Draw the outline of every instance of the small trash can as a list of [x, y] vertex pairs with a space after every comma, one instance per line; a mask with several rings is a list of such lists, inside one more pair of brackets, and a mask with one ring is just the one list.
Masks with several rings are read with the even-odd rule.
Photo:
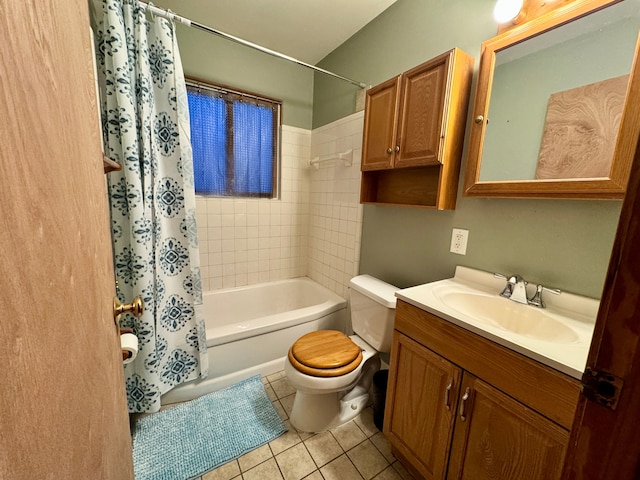
[[381, 431], [383, 430], [384, 416], [385, 404], [389, 370], [385, 369], [386, 370], [380, 370], [375, 373], [373, 377], [373, 396], [372, 400], [373, 414], [373, 420], [376, 427]]

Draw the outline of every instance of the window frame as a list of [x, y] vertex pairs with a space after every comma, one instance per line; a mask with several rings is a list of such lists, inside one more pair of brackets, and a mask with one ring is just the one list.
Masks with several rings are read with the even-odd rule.
[[271, 193], [240, 193], [236, 191], [235, 186], [229, 188], [228, 182], [225, 182], [225, 193], [221, 194], [202, 192], [196, 192], [196, 195], [219, 198], [232, 198], [249, 199], [253, 198], [264, 199], [280, 199], [281, 151], [282, 105], [282, 100], [219, 84], [192, 77], [185, 77], [186, 87], [196, 90], [213, 92], [225, 102], [227, 126], [226, 131], [227, 135], [226, 152], [227, 178], [232, 178], [235, 166], [233, 159], [233, 101], [248, 101], [255, 105], [271, 108], [274, 112], [275, 118], [273, 122], [272, 136], [273, 140], [273, 159], [271, 185]]

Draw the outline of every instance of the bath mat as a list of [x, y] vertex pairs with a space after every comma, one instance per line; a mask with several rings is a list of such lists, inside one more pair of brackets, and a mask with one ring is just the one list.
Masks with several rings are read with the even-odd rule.
[[273, 440], [285, 432], [286, 428], [265, 392], [260, 376], [256, 375], [227, 388], [165, 410], [143, 417], [135, 424], [133, 434], [133, 453], [135, 480], [185, 480], [197, 477], [215, 468]]

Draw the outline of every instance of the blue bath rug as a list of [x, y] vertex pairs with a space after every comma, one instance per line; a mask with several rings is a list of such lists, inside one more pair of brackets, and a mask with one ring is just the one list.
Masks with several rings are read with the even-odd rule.
[[133, 460], [136, 480], [185, 480], [197, 477], [256, 448], [265, 444], [283, 434], [286, 428], [265, 392], [260, 376], [256, 375], [227, 388], [159, 412], [143, 417], [136, 422], [133, 433]]

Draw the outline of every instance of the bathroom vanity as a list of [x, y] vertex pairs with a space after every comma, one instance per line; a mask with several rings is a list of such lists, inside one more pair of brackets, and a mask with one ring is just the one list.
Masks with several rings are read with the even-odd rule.
[[[587, 299], [587, 308], [567, 315], [578, 322], [569, 326], [576, 336], [562, 334], [554, 338], [552, 333], [540, 329], [500, 332], [501, 326], [475, 323], [466, 315], [455, 311], [436, 297], [470, 290], [472, 295], [506, 303], [500, 305], [510, 310], [514, 302], [498, 295], [494, 287], [466, 282], [478, 272], [458, 267], [456, 278], [399, 291], [396, 312], [384, 428], [394, 452], [414, 474], [427, 479], [556, 479], [560, 477], [581, 385], [579, 365], [585, 361], [597, 307], [596, 300]], [[541, 316], [550, 318], [567, 313], [564, 305], [541, 310]], [[525, 309], [537, 309], [528, 305], [514, 305], [512, 313], [516, 316]], [[553, 345], [545, 351], [544, 344]]]

